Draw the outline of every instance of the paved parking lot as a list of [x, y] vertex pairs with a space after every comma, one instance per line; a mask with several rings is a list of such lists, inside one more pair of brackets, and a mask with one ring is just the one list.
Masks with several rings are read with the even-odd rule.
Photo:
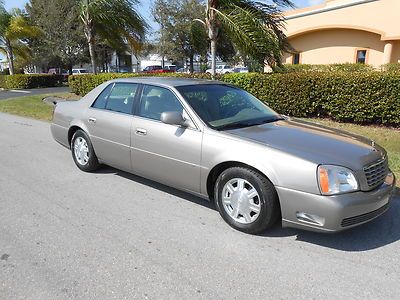
[[232, 229], [224, 223], [213, 206], [195, 197], [141, 178], [108, 167], [92, 175], [79, 171], [74, 165], [69, 151], [52, 140], [48, 123], [8, 115], [0, 113], [0, 299], [209, 299], [275, 299], [279, 298], [302, 299], [316, 298], [327, 299], [400, 299], [400, 196], [394, 198], [390, 210], [382, 217], [357, 229], [334, 235], [325, 235], [277, 227], [259, 236], [246, 235]]

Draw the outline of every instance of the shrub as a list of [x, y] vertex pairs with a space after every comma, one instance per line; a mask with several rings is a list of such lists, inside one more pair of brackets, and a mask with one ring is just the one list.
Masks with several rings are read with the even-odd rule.
[[0, 87], [7, 89], [25, 89], [43, 87], [52, 87], [56, 86], [61, 85], [64, 77], [61, 75], [34, 74], [33, 74], [17, 74], [13, 75], [0, 75]]
[[118, 78], [148, 77], [169, 77], [192, 78], [200, 78], [209, 79], [211, 78], [209, 74], [201, 73], [186, 74], [184, 73], [159, 73], [155, 74], [151, 73], [150, 74], [138, 73], [105, 73], [101, 74], [96, 74], [98, 75], [90, 74], [70, 76], [68, 80], [70, 89], [77, 95], [85, 95], [94, 88], [99, 85], [106, 81]]
[[266, 103], [277, 112], [297, 117], [328, 117], [338, 121], [346, 121], [351, 122], [400, 126], [400, 73], [377, 72], [355, 73], [335, 72], [317, 73], [298, 73], [276, 74], [267, 75], [263, 74], [229, 74], [224, 76], [223, 80], [237, 85], [247, 90]]
[[[381, 124], [396, 126], [400, 126], [400, 73], [380, 72], [301, 72], [270, 74], [249, 73], [239, 74], [228, 74], [218, 77], [222, 81], [233, 84], [250, 92], [279, 113], [296, 117], [328, 117], [338, 121], [349, 121], [358, 123]], [[108, 74], [71, 76], [69, 80], [70, 86], [75, 93], [83, 95], [98, 85], [110, 79], [121, 77], [138, 77], [144, 74]], [[208, 74], [187, 74], [165, 73], [160, 76], [188, 77], [197, 78], [209, 78]]]
[[276, 73], [282, 73], [305, 72], [353, 72], [351, 73], [358, 72], [370, 72], [375, 71], [374, 67], [370, 65], [364, 64], [344, 63], [342, 64], [336, 64], [320, 65], [302, 64], [294, 65], [290, 64], [286, 64], [281, 67], [277, 67], [275, 70]]
[[383, 65], [382, 68], [383, 71], [391, 72], [400, 73], [400, 63], [391, 63], [389, 64]]

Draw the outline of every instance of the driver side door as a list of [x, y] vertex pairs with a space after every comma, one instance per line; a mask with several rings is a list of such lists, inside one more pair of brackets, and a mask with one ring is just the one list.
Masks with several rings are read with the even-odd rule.
[[166, 124], [160, 121], [162, 112], [171, 111], [177, 111], [189, 117], [182, 104], [174, 92], [166, 88], [152, 85], [144, 85], [138, 110], [133, 119], [132, 126], [132, 168], [134, 172], [145, 177], [182, 189], [194, 192], [200, 192], [200, 167], [202, 136], [203, 132], [194, 126], [186, 127]]

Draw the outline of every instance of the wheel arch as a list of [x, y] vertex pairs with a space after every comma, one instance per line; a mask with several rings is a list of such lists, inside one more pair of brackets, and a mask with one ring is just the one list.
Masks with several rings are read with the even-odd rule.
[[68, 144], [71, 148], [71, 144], [72, 138], [76, 131], [80, 130], [85, 131], [85, 130], [80, 127], [76, 125], [73, 125], [69, 128], [68, 133]]
[[214, 166], [208, 174], [206, 182], [206, 187], [207, 193], [211, 201], [214, 201], [214, 190], [216, 182], [217, 179], [220, 174], [227, 169], [233, 167], [242, 167], [247, 168], [259, 173], [264, 176], [270, 181], [273, 183], [273, 182], [269, 176], [264, 172], [248, 164], [238, 161], [225, 161]]

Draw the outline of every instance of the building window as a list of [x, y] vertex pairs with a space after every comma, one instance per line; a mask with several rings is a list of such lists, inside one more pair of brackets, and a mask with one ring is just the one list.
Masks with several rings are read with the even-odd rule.
[[367, 50], [357, 50], [356, 55], [356, 63], [366, 64], [367, 56]]
[[292, 64], [296, 65], [299, 64], [300, 64], [300, 53], [296, 53], [295, 55], [294, 53], [292, 60]]

